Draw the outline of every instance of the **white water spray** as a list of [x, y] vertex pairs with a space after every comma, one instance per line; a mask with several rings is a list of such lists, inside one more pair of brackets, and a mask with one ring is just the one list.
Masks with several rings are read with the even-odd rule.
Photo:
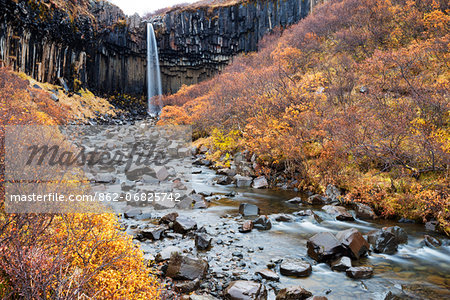
[[154, 117], [158, 116], [162, 108], [162, 100], [161, 102], [162, 88], [160, 70], [158, 52], [155, 34], [152, 23], [147, 23], [147, 81], [148, 103], [148, 112], [150, 116]]

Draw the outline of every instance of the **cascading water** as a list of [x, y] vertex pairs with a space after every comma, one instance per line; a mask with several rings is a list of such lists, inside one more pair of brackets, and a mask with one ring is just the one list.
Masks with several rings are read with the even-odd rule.
[[147, 80], [148, 102], [148, 112], [150, 116], [154, 117], [158, 116], [162, 108], [162, 103], [161, 99], [162, 91], [161, 77], [160, 73], [159, 60], [156, 39], [152, 23], [147, 23]]

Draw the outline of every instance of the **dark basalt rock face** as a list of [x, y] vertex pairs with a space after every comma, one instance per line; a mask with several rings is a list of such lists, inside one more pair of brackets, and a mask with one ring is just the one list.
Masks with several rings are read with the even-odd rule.
[[45, 1], [35, 0], [26, 1], [0, 0], [0, 65], [8, 65], [31, 76], [39, 81], [59, 83], [59, 77], [64, 78], [71, 88], [81, 85], [95, 91], [108, 94], [121, 93], [140, 95], [146, 95], [146, 22], [151, 21], [154, 26], [158, 44], [164, 94], [176, 92], [183, 84], [190, 85], [209, 78], [227, 66], [236, 54], [257, 50], [257, 45], [263, 36], [278, 26], [285, 27], [295, 23], [308, 14], [313, 6], [323, 0], [248, 0], [241, 3], [211, 7], [193, 7], [178, 8], [146, 21], [136, 15], [128, 17], [117, 7], [106, 1], [70, 0], [66, 1], [64, 7], [59, 7], [50, 0]]
[[51, 1], [21, 1], [17, 3], [11, 0], [0, 0], [0, 56], [1, 64], [11, 66], [15, 70], [24, 72], [39, 81], [46, 82], [59, 83], [58, 77], [64, 78], [69, 87], [84, 86], [96, 91], [110, 94], [119, 92], [133, 94], [143, 94], [145, 90], [146, 44], [145, 24], [141, 23], [139, 17], [135, 16], [127, 18], [119, 8], [106, 1], [68, 1], [64, 7], [58, 7]]

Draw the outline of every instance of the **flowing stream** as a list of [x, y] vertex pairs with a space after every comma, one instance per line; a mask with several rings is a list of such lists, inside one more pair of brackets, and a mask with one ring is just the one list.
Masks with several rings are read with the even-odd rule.
[[[146, 257], [152, 260], [162, 251], [170, 246], [175, 246], [188, 255], [204, 258], [209, 264], [208, 275], [199, 289], [206, 291], [219, 298], [230, 281], [239, 279], [259, 280], [255, 272], [265, 268], [271, 262], [286, 258], [301, 258], [310, 262], [313, 267], [312, 274], [305, 278], [295, 278], [281, 275], [279, 282], [263, 281], [269, 291], [269, 299], [275, 299], [275, 290], [290, 286], [299, 285], [317, 295], [324, 295], [329, 299], [385, 299], [386, 291], [400, 291], [411, 299], [449, 299], [450, 269], [450, 250], [448, 238], [433, 232], [425, 231], [424, 226], [417, 224], [400, 224], [394, 221], [378, 220], [368, 222], [357, 219], [352, 222], [336, 221], [334, 217], [324, 212], [320, 207], [287, 203], [289, 199], [304, 195], [291, 191], [267, 189], [238, 188], [234, 185], [218, 185], [214, 183], [216, 172], [205, 167], [196, 167], [192, 177], [192, 187], [196, 192], [207, 195], [208, 209], [196, 209], [178, 210], [179, 215], [193, 218], [197, 223], [199, 228], [203, 226], [213, 239], [211, 249], [202, 252], [196, 249], [192, 234], [183, 236], [169, 230], [160, 241], [145, 240], [140, 243]], [[326, 231], [334, 233], [350, 228], [357, 228], [363, 235], [374, 229], [396, 225], [401, 227], [408, 233], [408, 243], [399, 246], [398, 251], [392, 255], [371, 253], [368, 257], [353, 262], [353, 266], [370, 266], [374, 268], [374, 278], [355, 280], [347, 277], [344, 272], [333, 272], [327, 264], [317, 263], [308, 257], [306, 242], [314, 234]], [[265, 231], [254, 230], [248, 233], [239, 233], [239, 227], [245, 218], [241, 217], [238, 210], [240, 203], [249, 203], [257, 205], [263, 214], [268, 215], [272, 221], [272, 229]], [[122, 181], [123, 175], [119, 166], [98, 171], [99, 174], [106, 173], [116, 178], [115, 185], [100, 184], [96, 187], [104, 191], [134, 193], [145, 187], [145, 182]], [[140, 216], [123, 217], [122, 221], [130, 234], [135, 234], [138, 227], [156, 224], [160, 218], [175, 209], [156, 210], [147, 207]], [[115, 144], [114, 148], [118, 148], [120, 138], [110, 132], [106, 134], [101, 130], [97, 136], [92, 137], [92, 144]], [[442, 239], [443, 245], [437, 248], [426, 247], [422, 242], [425, 233]], [[296, 217], [291, 213], [306, 209], [312, 209], [323, 221], [319, 221], [309, 217]], [[135, 136], [134, 132], [145, 132], [138, 123], [124, 131], [122, 136]], [[276, 222], [273, 214], [285, 213], [293, 217], [293, 222]]]

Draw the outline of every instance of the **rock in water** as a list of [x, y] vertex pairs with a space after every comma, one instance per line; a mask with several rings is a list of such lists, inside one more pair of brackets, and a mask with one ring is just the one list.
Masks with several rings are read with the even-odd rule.
[[423, 242], [426, 246], [431, 248], [440, 247], [442, 244], [442, 242], [438, 239], [434, 237], [428, 235], [424, 235], [424, 239]]
[[312, 271], [312, 269], [311, 265], [307, 262], [300, 259], [285, 259], [280, 266], [280, 273], [283, 275], [287, 276], [306, 277], [310, 275]]
[[329, 199], [325, 197], [318, 194], [316, 194], [309, 197], [308, 196], [307, 202], [308, 204], [315, 205], [322, 205], [328, 203]]
[[259, 208], [255, 205], [246, 203], [242, 203], [239, 207], [239, 213], [244, 216], [255, 216], [259, 215]]
[[166, 274], [166, 276], [173, 279], [188, 280], [202, 279], [206, 275], [208, 268], [208, 264], [205, 260], [194, 258], [189, 257], [175, 252], [171, 256]]
[[307, 245], [308, 251], [308, 255], [317, 261], [322, 262], [331, 261], [343, 256], [345, 250], [344, 248], [334, 235], [328, 232], [323, 232], [315, 235], [308, 240]]
[[168, 224], [175, 221], [179, 214], [177, 212], [173, 212], [165, 215], [160, 219], [160, 223], [163, 223]]
[[396, 239], [398, 244], [400, 244], [407, 243], [408, 239], [408, 236], [404, 229], [398, 226], [393, 226], [391, 227], [384, 227], [383, 230], [392, 233], [395, 237]]
[[253, 222], [253, 227], [260, 230], [269, 230], [273, 227], [272, 226], [270, 219], [267, 216], [263, 215], [261, 216], [260, 216], [256, 219]]
[[197, 225], [195, 221], [187, 217], [177, 217], [174, 223], [174, 224], [173, 228], [175, 232], [184, 234], [185, 233], [186, 233], [197, 228]]
[[242, 225], [239, 230], [239, 232], [244, 233], [251, 232], [253, 228], [253, 221], [249, 220], [245, 221]]
[[255, 178], [253, 181], [252, 187], [255, 188], [259, 189], [263, 188], [267, 188], [268, 187], [268, 183], [266, 178], [263, 176], [262, 176]]
[[294, 286], [296, 287], [291, 287], [285, 288], [279, 291], [276, 297], [276, 300], [300, 300], [307, 299], [312, 296], [312, 293], [306, 290], [299, 286]]
[[234, 178], [237, 187], [250, 187], [252, 183], [253, 180], [252, 177], [239, 175], [236, 175]]
[[344, 272], [348, 269], [352, 267], [351, 261], [352, 260], [348, 257], [345, 256], [338, 259], [331, 263], [331, 269], [335, 271]]
[[182, 252], [180, 248], [173, 246], [169, 246], [156, 255], [156, 260], [159, 261], [163, 261], [168, 260], [170, 259], [172, 254], [175, 253], [180, 253]]
[[336, 237], [341, 243], [345, 248], [350, 256], [355, 259], [358, 259], [363, 256], [366, 255], [370, 248], [370, 246], [359, 231], [353, 228], [347, 230], [341, 231], [336, 234]]
[[393, 254], [397, 251], [398, 243], [396, 238], [392, 233], [382, 230], [374, 230], [376, 231], [372, 231], [367, 234], [367, 238], [368, 242], [372, 245], [374, 252], [379, 253]]
[[354, 279], [367, 279], [372, 277], [373, 275], [373, 269], [370, 267], [352, 267], [346, 270], [346, 272], [347, 276]]
[[356, 203], [355, 206], [356, 217], [362, 219], [367, 219], [372, 220], [376, 218], [377, 217], [372, 208], [369, 206], [365, 204], [360, 203]]
[[323, 210], [332, 215], [335, 216], [336, 220], [345, 221], [353, 221], [354, 219], [353, 217], [344, 207], [340, 206], [328, 205], [326, 205], [322, 207]]
[[291, 199], [286, 201], [287, 203], [294, 204], [300, 204], [304, 201], [302, 201], [301, 197], [295, 197]]
[[240, 280], [236, 281], [232, 281], [226, 289], [224, 294], [224, 298], [228, 300], [267, 300], [267, 291], [264, 285], [253, 281]]
[[273, 271], [269, 269], [262, 269], [264, 270], [257, 271], [256, 274], [261, 276], [263, 278], [267, 280], [274, 281], [279, 281], [280, 278], [278, 274]]
[[204, 233], [197, 233], [195, 236], [195, 245], [197, 249], [201, 250], [205, 250], [209, 248], [211, 244], [212, 238], [208, 235]]

